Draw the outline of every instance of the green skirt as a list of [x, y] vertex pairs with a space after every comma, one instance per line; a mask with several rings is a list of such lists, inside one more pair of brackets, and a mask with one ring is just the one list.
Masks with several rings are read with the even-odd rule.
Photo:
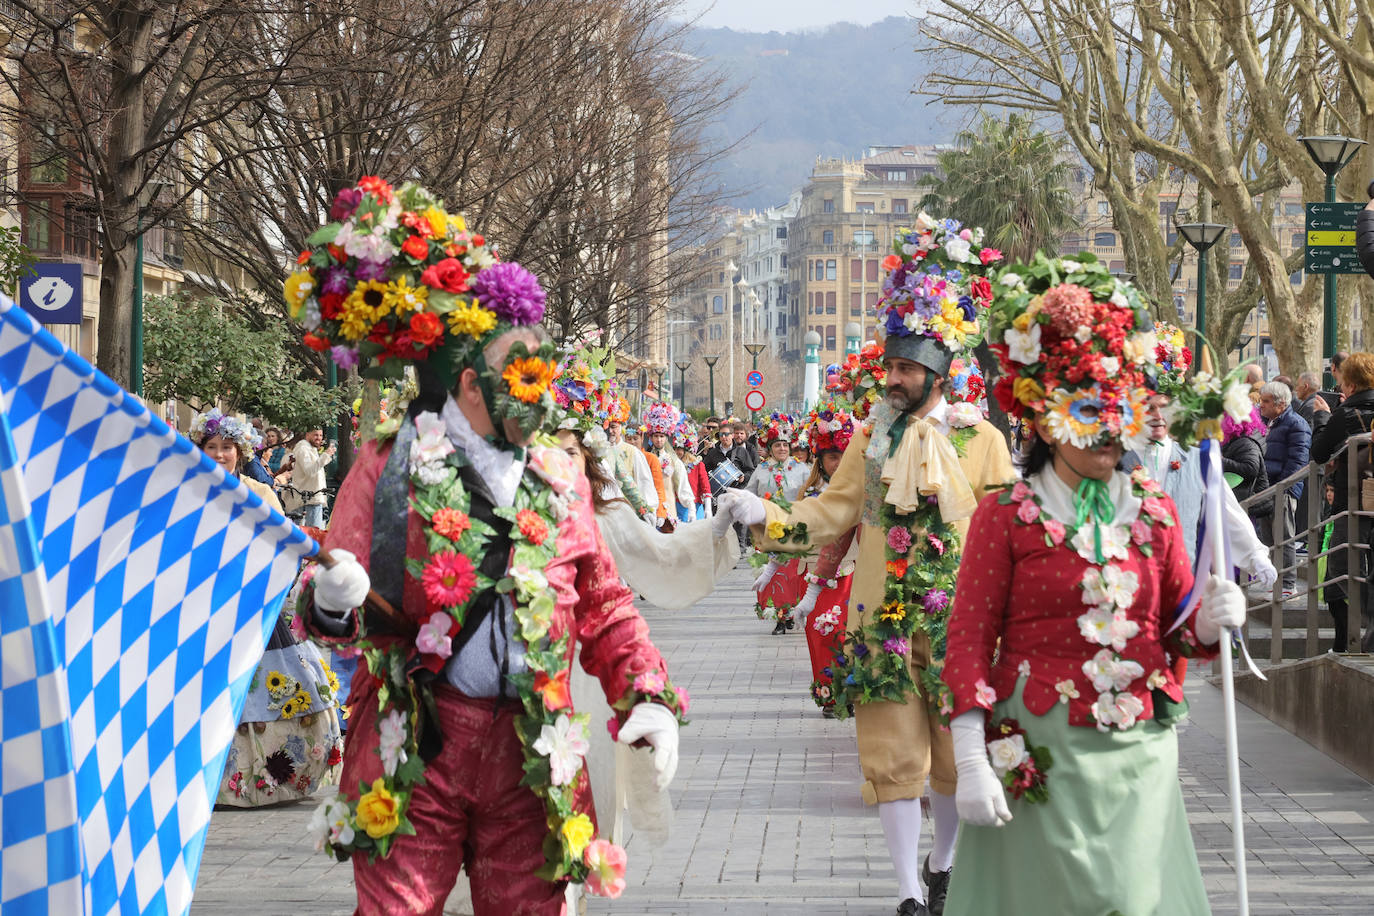
[[995, 718], [1012, 717], [1026, 730], [1029, 744], [1048, 746], [1054, 758], [1046, 777], [1050, 800], [1037, 805], [1007, 797], [1013, 820], [1002, 827], [961, 826], [945, 916], [985, 916], [1014, 913], [1018, 916], [1202, 916], [1210, 911], [1187, 820], [1178, 777], [1178, 748], [1175, 730], [1147, 719], [1126, 732], [1067, 725], [1067, 706], [1058, 704], [1042, 718], [1027, 712], [1020, 682], [1011, 698], [996, 704]]

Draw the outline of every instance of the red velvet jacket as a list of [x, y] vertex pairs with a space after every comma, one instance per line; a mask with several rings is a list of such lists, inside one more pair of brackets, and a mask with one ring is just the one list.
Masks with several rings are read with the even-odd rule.
[[[1082, 580], [1092, 565], [1066, 543], [1050, 546], [1044, 526], [1018, 518], [1019, 503], [999, 504], [999, 493], [984, 498], [972, 519], [964, 549], [948, 631], [946, 662], [942, 675], [954, 695], [953, 716], [990, 703], [979, 701], [979, 682], [1003, 700], [1011, 696], [1021, 672], [1030, 669], [1022, 700], [1033, 715], [1043, 715], [1063, 698], [1069, 702], [1069, 722], [1074, 725], [1097, 726], [1091, 707], [1100, 695], [1082, 667], [1104, 647], [1084, 637], [1078, 619], [1086, 610]], [[1177, 701], [1183, 694], [1170, 664], [1178, 656], [1211, 657], [1216, 647], [1201, 647], [1193, 631], [1195, 615], [1167, 637], [1162, 635], [1172, 623], [1176, 607], [1191, 588], [1193, 578], [1173, 501], [1162, 495], [1173, 523], [1147, 526], [1152, 555], [1146, 557], [1137, 543], [1131, 542], [1125, 559], [1111, 564], [1138, 577], [1138, 586], [1127, 614], [1140, 628], [1119, 653], [1121, 658], [1138, 663], [1144, 671], [1126, 689], [1144, 704], [1139, 720], [1153, 717], [1152, 682]]]
[[[577, 499], [572, 500], [569, 514], [559, 525], [557, 532], [558, 557], [544, 571], [549, 583], [559, 594], [551, 626], [553, 636], [571, 631], [581, 646], [581, 662], [586, 672], [598, 678], [612, 704], [628, 691], [633, 677], [649, 669], [666, 673], [663, 659], [650, 640], [648, 626], [632, 603], [633, 594], [621, 584], [613, 559], [603, 541], [593, 515], [586, 478], [574, 471]], [[375, 489], [391, 448], [391, 442], [365, 444], [339, 491], [324, 547], [351, 551], [364, 567], [370, 566]], [[408, 574], [405, 579], [402, 608], [396, 609], [419, 626], [430, 614], [420, 582]], [[412, 510], [408, 517], [406, 549], [408, 558], [427, 558], [422, 518]], [[354, 680], [350, 702], [370, 701], [376, 685], [362, 670]], [[340, 638], [313, 629], [312, 635], [324, 642], [347, 645], [357, 638], [357, 619], [355, 614], [351, 631]], [[563, 455], [552, 449], [554, 461]], [[574, 641], [568, 641], [571, 658]]]

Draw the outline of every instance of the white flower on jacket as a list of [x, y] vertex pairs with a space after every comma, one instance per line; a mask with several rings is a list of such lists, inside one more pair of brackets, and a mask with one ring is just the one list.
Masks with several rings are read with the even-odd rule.
[[404, 715], [393, 708], [379, 724], [379, 751], [386, 776], [394, 776], [397, 766], [406, 762], [408, 757], [404, 747], [406, 740], [406, 731]]
[[549, 758], [552, 784], [556, 786], [567, 785], [573, 781], [581, 767], [583, 758], [589, 749], [586, 727], [583, 722], [564, 714], [559, 716], [553, 725], [542, 725], [539, 738], [532, 745], [535, 751]]
[[1128, 555], [1127, 551], [1130, 540], [1129, 526], [1099, 525], [1095, 523], [1086, 523], [1077, 529], [1071, 542], [1078, 554], [1090, 563], [1096, 563], [1094, 528], [1100, 530], [1103, 555], [1108, 560], [1116, 559], [1125, 560]]
[[994, 740], [988, 743], [988, 751], [991, 764], [999, 777], [1018, 767], [1029, 758], [1023, 735], [1017, 734], [1011, 736]]
[[1144, 669], [1139, 663], [1125, 659], [1119, 659], [1111, 649], [1105, 648], [1100, 650], [1090, 659], [1082, 664], [1082, 670], [1092, 681], [1094, 688], [1100, 692], [1115, 690], [1126, 690], [1134, 680], [1144, 674]]
[[315, 839], [315, 847], [317, 851], [323, 850], [326, 844], [346, 846], [354, 841], [354, 832], [351, 822], [349, 804], [336, 795], [323, 801], [312, 813], [307, 830]]
[[982, 411], [977, 404], [961, 401], [951, 406], [947, 419], [950, 427], [956, 429], [969, 428], [975, 426], [984, 419]]
[[[443, 421], [437, 414], [430, 412], [423, 412], [416, 419], [416, 438], [412, 441], [410, 451], [410, 468], [413, 475], [428, 469], [442, 470], [442, 461], [456, 450], [448, 437], [446, 427]], [[433, 484], [429, 481], [424, 481], [428, 486]]]
[[[1139, 578], [1136, 573], [1108, 564], [1100, 569], [1090, 568], [1085, 572], [1081, 582], [1084, 592], [1083, 601], [1109, 609], [1123, 609], [1131, 606], [1139, 586]], [[1106, 551], [1108, 538], [1104, 533], [1103, 542], [1104, 552]]]
[[522, 563], [511, 568], [510, 573], [515, 582], [516, 587], [524, 598], [528, 600], [548, 587], [548, 582], [542, 571], [530, 568]]
[[1080, 693], [1071, 679], [1066, 679], [1056, 682], [1055, 687], [1059, 695], [1058, 703], [1067, 704], [1070, 699], [1079, 699]]
[[1123, 731], [1132, 727], [1144, 711], [1143, 702], [1129, 692], [1114, 694], [1106, 692], [1100, 694], [1092, 709], [1099, 730], [1106, 731], [1114, 726]]

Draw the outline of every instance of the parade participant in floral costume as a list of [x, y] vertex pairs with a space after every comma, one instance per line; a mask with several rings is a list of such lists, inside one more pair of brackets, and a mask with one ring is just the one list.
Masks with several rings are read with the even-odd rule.
[[[991, 286], [981, 272], [1002, 257], [996, 250], [978, 247], [981, 232], [921, 214], [914, 229], [899, 231], [879, 302], [878, 325], [884, 341], [885, 399], [874, 403], [864, 428], [856, 431], [825, 493], [797, 503], [789, 513], [770, 503], [730, 500], [730, 512], [753, 525], [764, 549], [798, 551], [824, 546], [861, 524], [845, 660], [835, 663], [836, 713], [854, 703], [865, 802], [876, 804], [898, 880], [900, 915], [926, 914], [925, 873], [931, 912], [939, 912], [951, 869], [958, 822], [954, 799], [956, 777], [949, 734], [941, 728], [938, 665], [964, 528], [980, 495], [1013, 479], [1006, 440], [985, 420], [957, 429], [943, 390], [953, 357], [978, 343], [978, 314], [991, 300]], [[922, 794], [929, 776], [935, 843], [927, 863], [919, 857]]]
[[322, 847], [353, 860], [359, 915], [440, 914], [461, 867], [468, 870], [477, 914], [560, 913], [568, 881], [614, 897], [623, 889], [624, 852], [598, 836], [583, 761], [590, 724], [570, 707], [568, 681], [574, 639], [618, 715], [610, 723], [624, 742], [646, 739], [653, 747], [661, 785], [676, 767], [677, 719], [682, 705], [592, 519], [587, 483], [551, 439], [539, 435], [553, 409], [554, 350], [539, 330], [545, 297], [535, 277], [516, 264], [501, 262], [492, 247], [421, 189], [366, 178], [337, 195], [329, 224], [314, 234], [286, 288], [287, 302], [314, 342], [371, 376], [397, 375], [404, 364], [416, 365], [420, 389], [394, 439], [365, 443], [339, 493], [323, 566], [300, 599], [314, 634], [329, 643], [361, 646], [369, 675], [355, 677], [341, 794], [324, 801], [311, 824]]
[[664, 485], [670, 507], [668, 515], [677, 522], [685, 523], [693, 520], [695, 499], [689, 480], [687, 469], [674, 449], [671, 439], [680, 422], [680, 414], [676, 408], [665, 402], [655, 402], [645, 412], [644, 420], [650, 440], [652, 456], [659, 461], [663, 471]]
[[708, 509], [712, 499], [709, 476], [700, 453], [700, 445], [696, 431], [687, 417], [683, 416], [678, 430], [674, 432], [672, 439], [674, 450], [686, 469], [694, 503], [693, 518], [698, 519], [706, 518], [710, 513]]
[[[982, 501], [972, 521], [951, 618], [944, 677], [953, 695], [952, 733], [958, 769], [959, 857], [980, 867], [956, 872], [949, 890], [946, 915], [1134, 913], [1206, 914], [1209, 910], [1179, 789], [1175, 721], [1185, 708], [1170, 658], [1211, 656], [1222, 629], [1244, 621], [1244, 600], [1236, 584], [1216, 576], [1208, 582], [1197, 614], [1187, 613], [1193, 580], [1176, 507], [1155, 481], [1115, 470], [1124, 448], [1145, 446], [1147, 381], [1154, 372], [1156, 335], [1148, 311], [1136, 291], [1087, 254], [1011, 267], [998, 278], [988, 335], [1003, 367], [996, 393], [1007, 412], [1031, 422], [1037, 436], [1022, 482]], [[1184, 406], [1176, 420], [1195, 432], [1201, 411]], [[1221, 412], [1220, 384], [1206, 407]]]
[[645, 452], [636, 444], [625, 439], [625, 429], [630, 417], [630, 405], [624, 398], [614, 394], [608, 399], [609, 409], [604, 426], [610, 447], [609, 460], [615, 479], [642, 519], [655, 527], [660, 527], [667, 515], [661, 499], [663, 488], [661, 474], [655, 475]]
[[[746, 490], [765, 500], [771, 500], [786, 509], [798, 498], [811, 471], [811, 467], [791, 457], [789, 445], [793, 437], [791, 418], [775, 412], [762, 427], [758, 435], [759, 447], [765, 454], [746, 484]], [[759, 558], [767, 557], [760, 574], [752, 585], [756, 594], [756, 609], [763, 617], [772, 616], [777, 619], [772, 635], [781, 635], [795, 626], [792, 609], [805, 587], [801, 559], [760, 553]]]
[[[249, 688], [237, 730], [229, 751], [215, 804], [246, 808], [311, 797], [318, 789], [337, 783], [342, 745], [337, 708], [337, 678], [312, 644], [296, 639], [283, 613], [277, 620]], [[277, 512], [283, 509], [270, 486], [238, 475], [260, 440], [249, 422], [214, 409], [194, 417], [189, 436], [209, 457]]]

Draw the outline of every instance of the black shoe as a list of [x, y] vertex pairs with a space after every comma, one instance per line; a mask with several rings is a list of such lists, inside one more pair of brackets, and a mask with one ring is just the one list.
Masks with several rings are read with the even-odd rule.
[[900, 903], [896, 912], [896, 916], [931, 916], [931, 912], [924, 903], [917, 902], [914, 898], [907, 898]]
[[929, 909], [931, 916], [942, 916], [948, 891], [948, 887], [952, 872], [952, 868], [942, 872], [931, 872], [929, 865], [929, 855], [927, 855], [922, 868], [922, 878], [927, 887], [927, 897]]
[[779, 617], [771, 635], [783, 635], [786, 631], [786, 619]]
[[833, 704], [822, 707], [822, 714], [824, 718], [831, 719], [835, 719], [836, 715]]
[[791, 630], [795, 628], [795, 620], [789, 616], [785, 619], [786, 629]]

